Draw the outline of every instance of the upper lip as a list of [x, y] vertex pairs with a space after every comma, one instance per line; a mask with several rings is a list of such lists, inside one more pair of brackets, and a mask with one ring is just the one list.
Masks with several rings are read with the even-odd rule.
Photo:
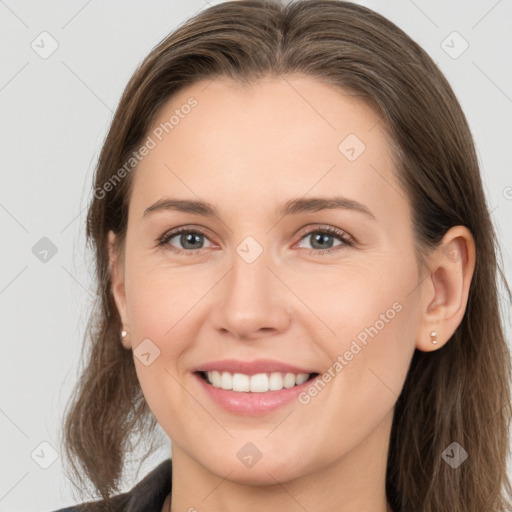
[[252, 375], [260, 373], [264, 373], [281, 372], [299, 374], [306, 374], [317, 373], [313, 371], [276, 360], [264, 359], [259, 359], [251, 361], [247, 361], [231, 359], [224, 359], [205, 363], [193, 369], [194, 372], [223, 371], [234, 373], [240, 373], [248, 375]]

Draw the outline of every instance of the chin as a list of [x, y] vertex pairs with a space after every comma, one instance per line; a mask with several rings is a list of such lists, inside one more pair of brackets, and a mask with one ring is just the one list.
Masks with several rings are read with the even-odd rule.
[[241, 485], [262, 486], [274, 485], [295, 479], [304, 475], [305, 468], [297, 464], [293, 464], [290, 460], [277, 460], [270, 458], [263, 453], [260, 459], [253, 466], [246, 465], [237, 458], [236, 453], [234, 459], [227, 460], [226, 457], [215, 460], [213, 464], [206, 464], [206, 468], [220, 477]]

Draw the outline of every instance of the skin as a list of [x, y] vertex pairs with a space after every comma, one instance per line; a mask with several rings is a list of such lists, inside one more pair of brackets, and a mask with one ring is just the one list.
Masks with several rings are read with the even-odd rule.
[[[134, 355], [135, 369], [150, 409], [173, 443], [172, 512], [198, 510], [202, 512], [279, 510], [286, 511], [388, 512], [385, 490], [385, 468], [394, 407], [404, 383], [414, 350], [438, 350], [448, 341], [463, 317], [475, 260], [474, 240], [467, 228], [458, 225], [447, 232], [440, 247], [428, 255], [428, 269], [421, 269], [416, 259], [410, 205], [395, 176], [388, 137], [379, 124], [379, 113], [349, 94], [307, 76], [295, 75], [277, 79], [265, 79], [246, 88], [227, 79], [195, 83], [166, 102], [154, 124], [156, 128], [192, 96], [199, 102], [137, 166], [130, 203], [124, 260], [116, 247], [114, 233], [109, 234], [113, 292], [127, 336], [122, 342], [131, 351], [148, 337], [161, 354], [147, 367]], [[307, 405], [294, 401], [268, 414], [251, 417], [229, 413], [210, 400], [190, 371], [197, 365], [222, 358], [272, 358], [325, 373], [365, 328], [373, 325], [397, 302], [402, 308], [346, 365]], [[364, 204], [376, 218], [354, 210], [334, 209], [279, 216], [275, 210], [291, 198], [329, 197], [343, 196]], [[218, 217], [168, 210], [142, 217], [144, 210], [163, 197], [208, 201], [220, 211]], [[161, 247], [155, 240], [174, 227], [204, 228], [206, 236], [186, 247], [178, 234]], [[352, 132], [367, 146], [356, 160], [350, 162], [337, 146]], [[247, 236], [253, 237], [264, 250], [250, 265], [235, 250]], [[357, 241], [351, 247], [335, 237], [316, 244], [314, 235], [327, 226], [335, 226]], [[253, 467], [246, 467], [235, 454], [250, 441], [263, 455]], [[438, 332], [438, 345], [431, 344], [430, 331]], [[170, 510], [167, 498], [162, 511]]]

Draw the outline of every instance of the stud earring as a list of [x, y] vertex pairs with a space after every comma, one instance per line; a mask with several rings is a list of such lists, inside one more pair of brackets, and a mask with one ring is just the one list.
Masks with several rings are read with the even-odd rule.
[[437, 338], [437, 332], [435, 331], [431, 331], [430, 335], [431, 337], [431, 341], [433, 344], [437, 344], [438, 343]]
[[127, 336], [127, 331], [123, 329], [121, 332], [121, 337], [124, 338]]

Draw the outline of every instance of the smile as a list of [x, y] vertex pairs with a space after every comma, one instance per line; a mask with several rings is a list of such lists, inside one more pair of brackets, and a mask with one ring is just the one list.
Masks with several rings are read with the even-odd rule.
[[211, 371], [195, 371], [193, 375], [207, 397], [218, 406], [232, 414], [256, 416], [269, 414], [285, 405], [296, 402], [297, 397], [306, 387], [311, 385], [319, 375], [318, 373], [302, 373], [296, 374], [289, 372], [280, 372], [260, 373], [251, 375], [213, 370]]
[[264, 393], [270, 391], [279, 391], [285, 388], [290, 388], [302, 384], [318, 375], [317, 373], [306, 374], [306, 373], [295, 374], [290, 372], [281, 372], [261, 373], [250, 375], [239, 373], [233, 373], [225, 371], [210, 371], [206, 372], [199, 372], [203, 378], [214, 387], [237, 392], [245, 392]]

